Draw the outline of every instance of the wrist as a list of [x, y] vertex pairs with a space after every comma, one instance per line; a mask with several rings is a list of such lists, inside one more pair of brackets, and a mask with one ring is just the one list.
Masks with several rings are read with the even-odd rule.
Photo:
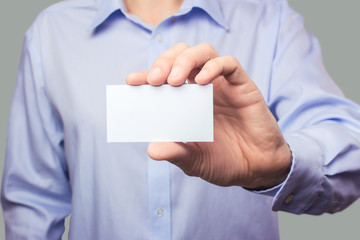
[[247, 189], [252, 190], [264, 190], [269, 189], [278, 185], [284, 182], [290, 172], [292, 164], [292, 153], [288, 145], [286, 144], [275, 154], [271, 157], [266, 162], [269, 167], [261, 168], [260, 169], [254, 178], [254, 179], [249, 185], [244, 187]]

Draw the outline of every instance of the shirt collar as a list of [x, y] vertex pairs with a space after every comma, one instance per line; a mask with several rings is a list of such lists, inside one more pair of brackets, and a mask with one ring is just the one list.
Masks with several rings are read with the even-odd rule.
[[[190, 0], [190, 2], [193, 2], [193, 6], [202, 9], [206, 12], [220, 25], [226, 29], [228, 29], [228, 25], [225, 18], [222, 10], [221, 5], [219, 0]], [[183, 1], [186, 2], [186, 0]]]
[[96, 15], [90, 26], [88, 30], [91, 31], [93, 30], [106, 20], [112, 13], [120, 9], [120, 10], [124, 10], [126, 9], [124, 4], [123, 1], [117, 0], [96, 0], [95, 2], [95, 6], [97, 11]]
[[[221, 6], [218, 0], [184, 0], [182, 6], [177, 15], [181, 15], [191, 11], [192, 8], [196, 7], [202, 9], [206, 12], [219, 24], [223, 27], [227, 29], [228, 27], [222, 11]], [[95, 18], [91, 25], [89, 26], [89, 30], [92, 31], [102, 23], [115, 11], [120, 10], [125, 13], [126, 7], [123, 0], [96, 0], [96, 5], [97, 13]]]

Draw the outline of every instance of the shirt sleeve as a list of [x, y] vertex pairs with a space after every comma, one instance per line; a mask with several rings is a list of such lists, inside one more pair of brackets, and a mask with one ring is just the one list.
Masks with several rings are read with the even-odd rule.
[[[320, 47], [318, 41], [304, 29], [302, 17], [291, 9], [284, 0], [278, 35], [278, 39], [274, 59], [270, 90], [269, 107], [276, 118], [285, 138], [293, 153], [293, 163], [290, 173], [285, 181], [280, 185], [262, 194], [274, 195], [273, 210], [278, 210], [299, 214], [305, 213], [310, 214], [334, 213], [347, 207], [360, 196], [360, 119], [359, 106], [344, 98], [341, 92], [328, 75], [323, 65]], [[339, 63], [344, 64], [344, 60]]]
[[47, 96], [42, 71], [42, 64], [40, 55], [37, 49], [38, 41], [32, 28], [27, 33], [24, 41], [16, 88], [13, 99], [9, 121], [6, 154], [2, 185], [1, 199], [6, 227], [6, 239], [60, 239], [64, 229], [64, 218], [70, 213], [71, 191], [63, 144], [63, 127]]

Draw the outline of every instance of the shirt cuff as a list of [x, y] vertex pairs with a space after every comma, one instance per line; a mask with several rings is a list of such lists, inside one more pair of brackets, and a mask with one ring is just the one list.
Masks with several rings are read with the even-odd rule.
[[283, 183], [280, 183], [280, 184], [268, 189], [260, 190], [255, 190], [244, 188], [247, 190], [251, 192], [264, 195], [274, 197], [281, 188], [283, 185]]
[[279, 185], [260, 193], [267, 195], [273, 195], [274, 197], [272, 207], [272, 211], [284, 211], [299, 214], [303, 213], [317, 200], [317, 194], [321, 189], [323, 172], [322, 155], [321, 149], [318, 143], [310, 136], [308, 136], [304, 133], [298, 132], [300, 133], [295, 133], [284, 135], [286, 141], [289, 145], [292, 152], [293, 159], [291, 169], [285, 181]]

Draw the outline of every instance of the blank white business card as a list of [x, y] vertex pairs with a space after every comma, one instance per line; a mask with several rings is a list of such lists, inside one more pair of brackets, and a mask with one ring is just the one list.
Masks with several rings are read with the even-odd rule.
[[106, 89], [107, 97], [107, 142], [213, 142], [213, 88], [212, 84], [207, 85], [187, 84], [178, 87], [174, 87], [169, 85], [156, 86], [144, 85], [139, 86], [119, 85], [108, 85]]

